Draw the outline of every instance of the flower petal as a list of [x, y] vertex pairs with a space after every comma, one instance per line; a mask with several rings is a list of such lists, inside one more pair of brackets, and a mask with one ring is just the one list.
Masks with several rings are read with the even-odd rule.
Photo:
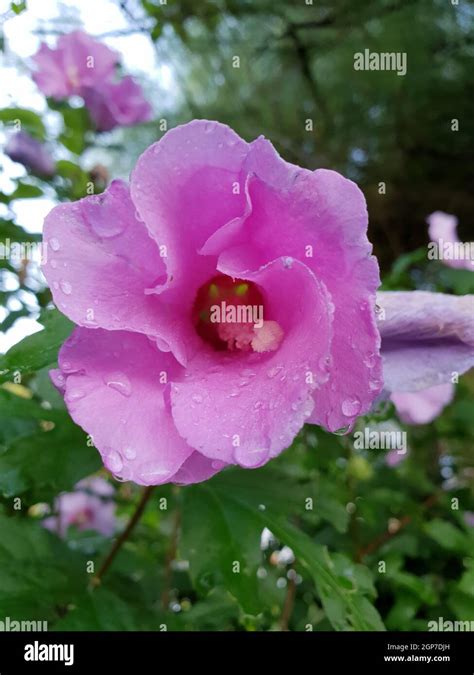
[[426, 424], [432, 421], [441, 414], [442, 410], [450, 403], [454, 396], [455, 386], [451, 383], [446, 383], [415, 392], [394, 392], [390, 397], [396, 408], [398, 416], [404, 423], [413, 425]]
[[45, 220], [44, 239], [47, 245], [47, 256], [42, 270], [51, 288], [54, 301], [61, 311], [77, 324], [89, 327], [99, 327], [111, 330], [131, 330], [159, 337], [161, 325], [166, 324], [165, 308], [160, 306], [155, 295], [146, 295], [145, 290], [156, 283], [156, 279], [165, 273], [164, 265], [156, 246], [142, 223], [136, 219], [127, 186], [122, 181], [114, 181], [102, 195], [87, 197], [77, 202], [61, 204], [53, 209]]
[[468, 295], [460, 297], [421, 291], [409, 292], [382, 292], [377, 295], [377, 302], [380, 308], [378, 324], [382, 338], [382, 346], [384, 381], [384, 389], [389, 392], [416, 391], [451, 381], [453, 373], [462, 374], [474, 366], [474, 296]]
[[[322, 425], [333, 431], [353, 424], [357, 416], [369, 410], [382, 386], [379, 334], [375, 322], [375, 292], [380, 283], [377, 260], [371, 255], [371, 246], [367, 239], [367, 212], [364, 196], [356, 185], [333, 171], [321, 170], [314, 172], [299, 170], [282, 162], [288, 172], [285, 183], [283, 167], [270, 171], [268, 164], [278, 160], [269, 158], [267, 150], [264, 171], [278, 185], [276, 189], [255, 175], [248, 180], [248, 202], [245, 216], [233, 220], [214, 234], [204, 245], [202, 252], [208, 255], [219, 253], [219, 267], [224, 266], [233, 276], [241, 276], [244, 270], [253, 269], [278, 256], [289, 256], [304, 262], [327, 287], [335, 307], [331, 376], [327, 384], [315, 393], [315, 410], [309, 421]], [[259, 169], [256, 160], [253, 168]]]
[[103, 459], [105, 465], [113, 474], [142, 485], [154, 485], [169, 482], [193, 451], [178, 434], [172, 419], [167, 398], [167, 384], [171, 379], [178, 380], [182, 377], [182, 369], [172, 355], [160, 352], [152, 342], [143, 335], [118, 331], [90, 330], [78, 327], [60, 351], [59, 366], [65, 379], [65, 401], [73, 420], [90, 434]]
[[266, 318], [276, 321], [283, 330], [284, 336], [278, 350], [264, 354], [244, 352], [240, 353], [201, 351], [188, 364], [184, 380], [171, 383], [172, 414], [179, 432], [190, 444], [206, 457], [251, 468], [261, 465], [290, 445], [313, 409], [312, 392], [327, 379], [327, 361], [331, 338], [332, 306], [325, 288], [305, 265], [296, 261], [289, 267], [286, 261], [278, 259], [254, 273], [247, 273], [243, 278], [255, 283], [264, 292]]
[[[150, 147], [139, 159], [131, 177], [131, 194], [137, 210], [157, 243], [166, 254], [167, 281], [156, 285], [155, 291], [168, 306], [170, 335], [165, 337], [177, 358], [183, 363], [199, 349], [200, 342], [189, 321], [197, 289], [215, 273], [216, 258], [196, 255], [199, 249], [212, 232], [243, 212], [246, 203], [240, 173], [249, 145], [228, 127], [219, 123], [198, 120], [169, 131], [161, 140]], [[186, 337], [186, 348], [177, 352], [174, 331]]]

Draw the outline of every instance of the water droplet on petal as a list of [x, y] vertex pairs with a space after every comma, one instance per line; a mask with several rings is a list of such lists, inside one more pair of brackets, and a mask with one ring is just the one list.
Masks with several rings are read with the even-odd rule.
[[82, 399], [85, 395], [85, 391], [81, 389], [72, 389], [67, 392], [66, 397], [67, 401], [70, 402], [76, 401]]
[[126, 447], [123, 451], [123, 453], [126, 459], [131, 461], [135, 459], [137, 454], [135, 449], [130, 447]]
[[380, 390], [382, 386], [382, 382], [379, 380], [370, 380], [369, 383], [369, 389], [372, 391], [376, 391]]
[[341, 436], [345, 435], [350, 431], [351, 427], [351, 425], [347, 425], [347, 426], [341, 428], [333, 432], [336, 435]]
[[264, 407], [262, 406], [264, 405], [262, 401], [257, 401], [254, 405], [254, 409], [257, 410], [258, 410]]
[[363, 362], [365, 366], [369, 368], [373, 368], [375, 366], [377, 359], [376, 355], [373, 353], [369, 352], [365, 357]]
[[58, 239], [56, 238], [51, 238], [49, 241], [50, 246], [53, 251], [58, 251], [60, 248], [60, 243]]
[[197, 394], [193, 394], [192, 396], [192, 400], [197, 403], [202, 403], [203, 399], [203, 398], [201, 395]]
[[116, 473], [120, 471], [123, 467], [123, 463], [119, 453], [115, 451], [111, 451], [105, 458], [104, 461], [105, 465], [112, 473]]
[[65, 295], [71, 295], [72, 291], [72, 287], [70, 283], [66, 281], [60, 281], [59, 285], [62, 291]]
[[239, 447], [234, 450], [234, 461], [241, 466], [248, 468], [253, 468], [259, 466], [266, 460], [269, 454], [269, 450], [264, 448], [258, 448], [251, 450]]
[[146, 484], [157, 484], [166, 480], [169, 476], [169, 471], [160, 466], [153, 462], [146, 462], [140, 466], [138, 473], [138, 477]]
[[347, 417], [352, 417], [356, 415], [360, 412], [361, 408], [361, 401], [356, 397], [345, 399], [342, 403], [341, 409], [343, 414]]
[[170, 346], [165, 340], [160, 337], [156, 337], [156, 344], [159, 350], [163, 352], [168, 352], [172, 351]]
[[292, 257], [288, 256], [286, 256], [282, 258], [284, 268], [289, 269], [291, 269], [294, 261]]
[[50, 261], [51, 268], [56, 269], [57, 267], [57, 261], [53, 259], [53, 260]]
[[230, 397], [234, 398], [240, 396], [240, 391], [236, 390], [232, 390], [230, 394]]
[[117, 391], [124, 396], [129, 397], [131, 394], [132, 389], [130, 381], [128, 377], [125, 373], [121, 372], [116, 372], [108, 376], [105, 380], [106, 385], [113, 389]]

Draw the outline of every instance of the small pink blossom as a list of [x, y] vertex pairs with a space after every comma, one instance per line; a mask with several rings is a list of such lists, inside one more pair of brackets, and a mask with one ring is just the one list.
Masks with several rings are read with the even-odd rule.
[[119, 61], [119, 57], [117, 53], [81, 30], [77, 30], [59, 37], [56, 48], [51, 48], [43, 43], [37, 53], [32, 57], [36, 67], [33, 78], [43, 93], [58, 100], [64, 99], [72, 95], [82, 95], [83, 87], [101, 87], [103, 83], [111, 78]]
[[69, 527], [73, 526], [80, 530], [94, 530], [106, 536], [111, 536], [116, 529], [115, 504], [113, 499], [114, 489], [105, 479], [94, 477], [79, 482], [76, 486], [74, 492], [61, 494], [56, 500], [55, 507], [57, 514], [46, 519], [43, 524], [46, 528], [59, 534], [61, 537], [65, 537]]
[[33, 78], [44, 94], [59, 100], [65, 99], [73, 95], [78, 95], [83, 98], [98, 131], [107, 131], [119, 126], [128, 126], [149, 120], [152, 116], [151, 106], [145, 99], [141, 86], [129, 76], [116, 80], [116, 67], [119, 62], [119, 55], [108, 47], [84, 32], [78, 30], [60, 37], [55, 50], [42, 43], [38, 52], [33, 57], [36, 67]]
[[130, 126], [150, 120], [152, 116], [152, 108], [144, 97], [142, 88], [131, 77], [127, 76], [118, 82], [106, 82], [99, 88], [85, 88], [82, 93], [86, 105], [98, 131], [108, 131], [118, 126]]

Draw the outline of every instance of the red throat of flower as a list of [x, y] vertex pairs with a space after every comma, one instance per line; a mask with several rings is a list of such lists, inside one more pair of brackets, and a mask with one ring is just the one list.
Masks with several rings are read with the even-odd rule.
[[276, 350], [280, 344], [283, 337], [283, 331], [277, 322], [265, 319], [265, 304], [263, 295], [257, 285], [252, 282], [221, 275], [217, 275], [199, 289], [193, 307], [192, 320], [197, 332], [203, 340], [217, 350], [266, 352]]

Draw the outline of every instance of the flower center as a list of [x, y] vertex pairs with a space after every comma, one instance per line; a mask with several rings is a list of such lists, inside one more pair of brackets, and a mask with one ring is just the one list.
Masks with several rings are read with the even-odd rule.
[[201, 338], [217, 350], [266, 352], [277, 350], [284, 334], [278, 322], [265, 319], [265, 307], [264, 298], [258, 286], [252, 282], [221, 275], [217, 275], [199, 289], [193, 306], [192, 319], [197, 332]]

